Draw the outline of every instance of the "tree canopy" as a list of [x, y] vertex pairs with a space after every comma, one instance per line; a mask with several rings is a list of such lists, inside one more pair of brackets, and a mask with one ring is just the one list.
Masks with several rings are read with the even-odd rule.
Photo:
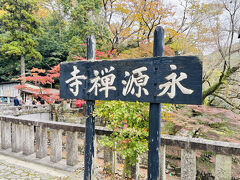
[[[238, 76], [239, 70], [239, 61], [236, 60], [240, 48], [237, 41], [240, 24], [238, 18], [240, 10], [239, 0], [226, 1], [220, 0], [203, 1], [191, 0], [185, 0], [181, 1], [177, 4], [164, 1], [146, 0], [43, 0], [36, 1], [24, 0], [1, 0], [0, 18], [1, 20], [0, 37], [0, 81], [7, 81], [23, 73], [24, 62], [26, 61], [26, 73], [32, 74], [30, 70], [34, 67], [42, 69], [48, 69], [64, 61], [74, 61], [86, 57], [86, 36], [90, 34], [95, 34], [97, 41], [97, 50], [106, 52], [103, 58], [125, 58], [129, 57], [133, 58], [151, 56], [152, 48], [153, 32], [156, 26], [160, 25], [164, 27], [165, 31], [165, 42], [167, 55], [199, 55], [203, 60], [204, 69], [203, 82], [203, 102], [207, 104], [214, 104], [219, 105], [223, 102], [228, 106], [239, 109], [239, 101], [235, 100], [239, 97], [239, 91], [236, 91], [236, 82], [239, 82]], [[213, 53], [207, 57], [205, 54]], [[23, 62], [21, 67], [20, 58]]]
[[36, 36], [39, 36], [41, 32], [40, 27], [40, 22], [34, 17], [33, 13], [36, 9], [36, 2], [31, 0], [21, 0], [17, 1], [13, 0], [1, 0], [1, 8], [5, 13], [1, 16], [0, 20], [2, 36], [1, 45], [2, 43], [0, 50], [5, 56], [10, 58], [14, 57], [21, 58], [21, 75], [25, 75], [25, 63], [24, 59], [25, 57], [34, 59], [39, 60], [41, 59], [41, 55], [35, 48], [38, 44], [36, 40]]

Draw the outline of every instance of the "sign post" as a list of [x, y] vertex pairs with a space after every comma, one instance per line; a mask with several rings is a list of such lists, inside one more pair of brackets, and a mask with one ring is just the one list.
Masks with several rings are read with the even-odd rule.
[[91, 47], [92, 42], [96, 42], [91, 37], [88, 41], [88, 57], [91, 61], [79, 61], [66, 63], [62, 63], [60, 69], [60, 97], [70, 99], [82, 99], [87, 100], [88, 116], [86, 124], [85, 164], [84, 175], [84, 180], [92, 179], [91, 175], [93, 170], [92, 163], [94, 156], [94, 130], [95, 126], [94, 119], [92, 115], [95, 100], [116, 100], [129, 101], [150, 102], [149, 125], [149, 146], [148, 179], [160, 179], [159, 167], [160, 139], [161, 133], [160, 129], [161, 113], [161, 103], [182, 104], [201, 104], [202, 84], [202, 65], [200, 60], [194, 56], [186, 56], [162, 57], [164, 53], [164, 31], [162, 27], [157, 27], [154, 34], [154, 57], [149, 58], [118, 60], [95, 60], [95, 55], [89, 55], [90, 54], [96, 52], [96, 45]]
[[[160, 179], [160, 166], [159, 168], [160, 162], [160, 150], [161, 130], [161, 104], [159, 103], [150, 103], [149, 120], [149, 138], [148, 165], [148, 179], [151, 180], [156, 180]], [[160, 57], [164, 56], [164, 29], [160, 26], [159, 26], [155, 29], [154, 36], [154, 43], [153, 56], [156, 57]]]
[[[94, 147], [95, 135], [95, 118], [93, 115], [93, 113], [95, 105], [95, 101], [93, 100], [87, 100], [87, 114], [86, 125], [85, 140], [85, 144], [84, 163], [84, 180], [89, 180], [94, 179], [95, 167], [94, 166], [95, 162], [93, 162], [93, 161], [95, 157]], [[87, 60], [96, 60], [96, 40], [94, 36], [92, 35], [87, 37]]]

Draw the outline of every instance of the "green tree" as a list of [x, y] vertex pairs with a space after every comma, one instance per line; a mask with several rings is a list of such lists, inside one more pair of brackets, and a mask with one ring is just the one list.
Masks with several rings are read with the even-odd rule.
[[86, 39], [87, 35], [91, 34], [95, 35], [98, 42], [98, 49], [103, 50], [107, 50], [101, 47], [106, 47], [106, 42], [108, 38], [108, 33], [107, 26], [104, 26], [103, 19], [99, 13], [101, 6], [101, 0], [39, 0], [40, 8], [38, 8], [42, 11], [47, 10], [49, 16], [43, 16], [41, 12], [39, 17], [42, 22], [42, 26], [44, 29], [44, 34], [40, 37], [39, 44], [39, 51], [43, 56], [43, 62], [46, 60], [48, 64], [56, 65], [47, 60], [47, 59], [51, 59], [56, 62], [66, 61], [66, 51], [69, 60], [75, 60], [74, 56], [75, 57], [85, 57], [86, 47], [81, 45], [86, 43]]
[[[58, 35], [59, 40], [63, 41], [64, 40], [64, 36], [66, 33], [67, 18], [69, 17], [70, 9], [72, 2], [71, 0], [40, 0], [38, 1], [41, 7], [40, 10], [40, 12], [42, 8], [42, 11], [46, 10], [50, 13], [49, 14], [47, 17], [48, 21], [50, 17], [50, 19], [55, 21], [55, 25], [56, 31], [55, 30], [56, 35]], [[43, 15], [41, 14], [40, 13], [40, 17], [44, 19]], [[46, 14], [45, 12], [44, 14]]]
[[14, 57], [10, 59], [3, 57], [0, 53], [0, 82], [4, 82], [11, 81], [11, 79], [17, 76], [18, 74], [19, 76], [20, 69], [20, 65], [18, 62], [17, 64], [18, 60], [19, 59], [14, 58]]
[[27, 64], [27, 68], [30, 69], [33, 67], [37, 67], [43, 69], [49, 69], [49, 68], [57, 65], [62, 62], [67, 60], [68, 54], [68, 39], [65, 38], [66, 34], [65, 30], [62, 29], [63, 34], [62, 35], [62, 41], [59, 37], [58, 30], [58, 24], [54, 17], [53, 18], [52, 16], [41, 19], [43, 32], [41, 36], [37, 39], [39, 43], [39, 44], [36, 49], [41, 53], [42, 57], [42, 61], [38, 61], [30, 62]]
[[40, 22], [35, 18], [33, 14], [35, 10], [36, 6], [36, 1], [32, 0], [0, 0], [0, 8], [6, 12], [0, 18], [1, 29], [0, 30], [3, 34], [2, 35], [4, 38], [1, 39], [1, 44], [0, 51], [5, 57], [9, 59], [14, 58], [20, 58], [21, 62], [21, 76], [25, 76], [25, 58], [39, 60], [41, 59], [41, 55], [35, 48], [38, 44], [35, 38], [41, 34], [40, 26]]
[[103, 44], [105, 48], [106, 46], [109, 34], [108, 33], [107, 26], [102, 25], [105, 23], [100, 20], [104, 19], [102, 16], [102, 19], [100, 14], [101, 4], [101, 0], [76, 0], [69, 9], [70, 13], [70, 21], [68, 35], [70, 40], [69, 43], [69, 56], [70, 61], [73, 56], [84, 56], [84, 52], [81, 45], [86, 43], [86, 39], [87, 35], [95, 35], [96, 38], [98, 43], [97, 44], [97, 48], [101, 50], [107, 50], [103, 48]]
[[113, 130], [113, 134], [110, 136], [104, 136], [100, 143], [112, 149], [115, 149], [117, 152], [125, 157], [125, 160], [123, 173], [123, 177], [131, 175], [131, 171], [128, 167], [135, 164], [137, 161], [137, 157], [148, 150], [148, 142], [147, 144], [148, 139], [148, 107], [149, 107], [147, 103], [134, 102], [112, 101], [98, 101], [95, 111], [95, 115], [99, 117], [107, 119], [107, 127], [112, 130]]
[[[107, 123], [107, 127], [114, 132], [109, 136], [104, 136], [100, 141], [101, 144], [109, 148], [117, 151], [121, 155], [125, 157], [123, 172], [122, 174], [123, 178], [127, 177], [132, 176], [131, 168], [128, 168], [135, 165], [138, 160], [137, 156], [138, 157], [148, 150], [148, 145], [149, 123], [149, 103], [135, 102], [113, 101], [97, 101], [96, 106], [94, 113], [95, 116], [105, 119]], [[173, 111], [174, 106], [167, 104], [162, 105], [163, 110], [161, 115], [163, 120], [169, 120], [169, 111]]]
[[85, 40], [87, 34], [91, 33], [91, 34], [95, 32], [95, 26], [92, 22], [91, 19], [99, 12], [101, 5], [101, 1], [99, 0], [77, 0], [75, 2], [70, 9], [71, 13], [71, 21], [69, 31], [73, 36], [77, 36], [81, 39], [83, 39]]

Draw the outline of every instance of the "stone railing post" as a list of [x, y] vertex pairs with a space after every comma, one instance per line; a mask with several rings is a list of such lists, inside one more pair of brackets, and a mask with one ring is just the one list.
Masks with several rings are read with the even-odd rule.
[[2, 121], [1, 126], [1, 148], [3, 149], [7, 149], [11, 147], [11, 122], [8, 122]]
[[51, 146], [50, 158], [51, 162], [55, 162], [53, 163], [59, 162], [62, 158], [62, 132], [63, 130], [59, 129], [61, 130], [51, 129], [50, 132], [50, 148]]
[[117, 171], [117, 151], [114, 150], [113, 152], [112, 163], [112, 172], [114, 175]]
[[41, 126], [37, 126], [39, 127], [36, 127], [36, 157], [41, 159], [42, 158], [46, 157], [47, 155], [48, 149], [46, 148], [48, 148], [47, 144], [48, 140], [47, 128]]
[[34, 126], [30, 125], [23, 125], [23, 154], [26, 155], [30, 155], [34, 153]]
[[[0, 139], [1, 137], [2, 132], [1, 134], [2, 131], [1, 130], [1, 124], [2, 122], [0, 117]], [[0, 107], [1, 107], [1, 106], [0, 105]]]
[[231, 180], [231, 176], [232, 162], [232, 156], [227, 155], [217, 154], [216, 156], [216, 160], [215, 175], [216, 173], [215, 178], [215, 180]]
[[78, 162], [78, 136], [77, 138], [78, 133], [76, 132], [69, 132], [69, 130], [66, 134], [66, 143], [67, 159], [67, 165], [73, 166], [77, 164]]
[[105, 167], [106, 171], [110, 171], [113, 174], [117, 173], [116, 172], [117, 156], [117, 152], [109, 148], [105, 147], [104, 148], [104, 169]]
[[166, 145], [162, 145], [164, 146], [160, 146], [160, 153], [159, 158], [160, 156], [160, 174], [159, 172], [160, 176], [160, 179], [162, 180], [166, 180], [166, 175], [165, 173], [166, 169], [165, 171], [166, 167]]
[[131, 166], [131, 177], [137, 180], [141, 179], [140, 178], [139, 174], [140, 176], [140, 170], [139, 172], [140, 168], [140, 159], [138, 156], [137, 160], [139, 161], [135, 164], [137, 165]]
[[27, 111], [27, 106], [21, 106], [22, 111]]
[[186, 148], [181, 150], [181, 180], [195, 180], [196, 178], [196, 154], [195, 150], [191, 150], [190, 148]]
[[21, 124], [12, 124], [12, 152], [17, 152], [17, 153], [21, 151], [22, 151], [23, 144], [22, 139], [23, 125]]

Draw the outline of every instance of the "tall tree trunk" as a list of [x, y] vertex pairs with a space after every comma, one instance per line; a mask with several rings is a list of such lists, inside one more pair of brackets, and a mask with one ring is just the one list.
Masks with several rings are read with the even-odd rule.
[[62, 40], [62, 33], [61, 20], [58, 20], [58, 24], [59, 34], [59, 38], [61, 42]]
[[23, 54], [21, 57], [21, 77], [25, 77], [25, 60]]

